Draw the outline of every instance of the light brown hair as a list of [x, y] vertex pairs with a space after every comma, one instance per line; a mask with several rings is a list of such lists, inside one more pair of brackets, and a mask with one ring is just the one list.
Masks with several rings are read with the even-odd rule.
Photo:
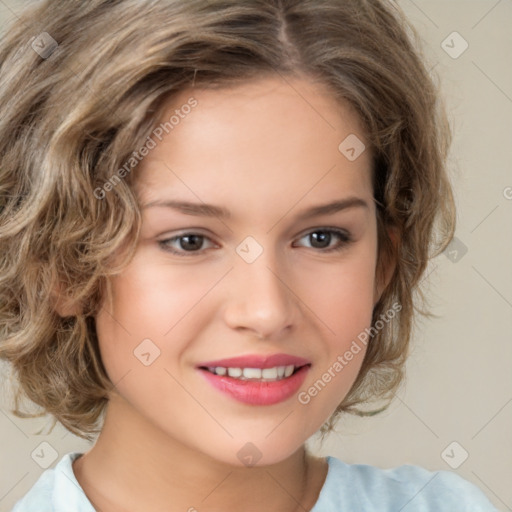
[[[454, 202], [445, 166], [451, 135], [437, 85], [427, 70], [416, 33], [392, 1], [384, 0], [99, 0], [47, 0], [24, 12], [7, 30], [0, 47], [0, 358], [12, 363], [17, 383], [15, 414], [26, 416], [20, 409], [21, 398], [27, 397], [74, 433], [90, 440], [101, 428], [100, 422], [112, 386], [100, 358], [94, 320], [110, 275], [120, 272], [133, 255], [142, 219], [134, 189], [136, 167], [100, 200], [94, 194], [144, 143], [157, 122], [164, 102], [188, 87], [221, 87], [275, 74], [285, 77], [302, 75], [326, 85], [335, 97], [352, 105], [360, 116], [374, 155], [373, 181], [377, 212], [379, 258], [377, 277], [381, 276], [383, 262], [393, 257], [397, 263], [392, 277], [373, 312], [374, 322], [399, 302], [401, 311], [371, 338], [357, 381], [321, 432], [328, 432], [340, 411], [372, 415], [364, 406], [383, 399], [389, 402], [401, 382], [415, 313], [429, 315], [420, 283], [429, 259], [443, 251], [453, 236], [455, 225]], [[60, 317], [55, 311], [55, 289], [71, 304], [80, 304], [81, 314]], [[34, 42], [48, 49], [52, 36], [58, 45], [47, 55], [34, 51]], [[395, 250], [385, 228], [395, 225], [400, 236]], [[113, 254], [126, 255], [120, 264], [113, 266]]]

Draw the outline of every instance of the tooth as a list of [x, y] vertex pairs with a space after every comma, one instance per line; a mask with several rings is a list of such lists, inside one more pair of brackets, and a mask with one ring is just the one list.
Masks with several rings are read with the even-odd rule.
[[289, 365], [285, 367], [285, 371], [284, 376], [287, 377], [291, 376], [294, 370], [294, 365]]
[[242, 372], [243, 373], [241, 368], [228, 368], [227, 371], [229, 376], [232, 377], [236, 378], [242, 376]]
[[258, 368], [244, 368], [243, 371], [243, 376], [248, 379], [261, 379], [262, 375], [262, 370]]
[[287, 366], [279, 366], [271, 368], [262, 369], [258, 368], [237, 368], [215, 367], [207, 368], [213, 373], [220, 376], [228, 375], [230, 377], [242, 380], [251, 379], [273, 381], [289, 377], [294, 373], [295, 367], [294, 365], [289, 365]]
[[261, 374], [264, 379], [277, 379], [278, 375], [277, 368], [275, 367], [273, 368], [267, 368], [262, 370]]

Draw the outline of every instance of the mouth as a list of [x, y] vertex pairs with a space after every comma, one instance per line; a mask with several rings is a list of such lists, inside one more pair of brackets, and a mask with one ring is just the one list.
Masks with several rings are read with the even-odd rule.
[[246, 356], [203, 363], [196, 367], [208, 382], [216, 389], [239, 402], [252, 405], [272, 405], [289, 399], [302, 385], [312, 364], [306, 359], [284, 354], [277, 354], [269, 356]]

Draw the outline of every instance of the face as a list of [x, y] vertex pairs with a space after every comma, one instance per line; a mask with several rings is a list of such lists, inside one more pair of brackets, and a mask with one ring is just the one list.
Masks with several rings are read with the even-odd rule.
[[[371, 324], [372, 308], [380, 296], [376, 287], [377, 239], [376, 214], [372, 191], [370, 150], [361, 150], [366, 140], [356, 114], [347, 106], [339, 106], [321, 86], [302, 79], [269, 78], [222, 90], [191, 89], [174, 98], [162, 114], [162, 123], [176, 115], [171, 129], [151, 138], [156, 142], [136, 170], [136, 193], [143, 209], [142, 233], [134, 258], [121, 274], [111, 279], [111, 296], [96, 318], [101, 354], [107, 371], [127, 412], [141, 418], [148, 431], [153, 429], [168, 439], [225, 463], [242, 466], [244, 454], [258, 454], [260, 465], [276, 463], [294, 453], [329, 417], [348, 392], [359, 371], [366, 349], [361, 342], [357, 352], [352, 342]], [[338, 202], [338, 206], [320, 211], [318, 207]]]

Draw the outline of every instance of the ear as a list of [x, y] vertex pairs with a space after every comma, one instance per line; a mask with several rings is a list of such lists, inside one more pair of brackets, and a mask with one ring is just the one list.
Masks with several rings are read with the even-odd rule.
[[389, 226], [386, 228], [393, 247], [382, 247], [379, 251], [378, 256], [379, 260], [376, 267], [376, 273], [374, 293], [374, 307], [375, 307], [391, 280], [395, 270], [397, 261], [396, 258], [399, 241], [399, 229], [395, 226]]
[[68, 297], [66, 297], [63, 291], [61, 283], [59, 282], [54, 286], [52, 294], [53, 304], [53, 308], [60, 317], [65, 317], [76, 316], [80, 314], [81, 309], [78, 304], [74, 302]]

